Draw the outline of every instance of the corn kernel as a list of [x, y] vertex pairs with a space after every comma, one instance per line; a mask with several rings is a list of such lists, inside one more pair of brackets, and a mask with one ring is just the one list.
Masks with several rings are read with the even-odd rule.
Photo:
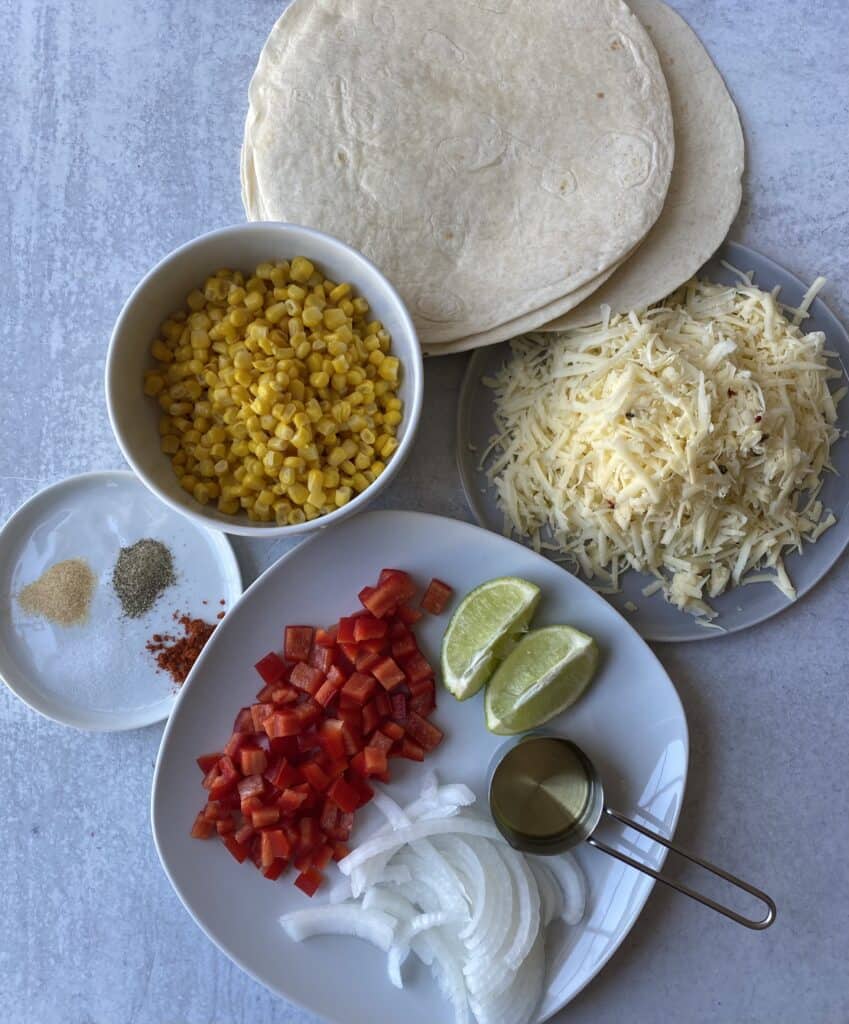
[[308, 281], [315, 271], [315, 268], [311, 261], [301, 256], [296, 256], [291, 262], [289, 274], [292, 281], [302, 283]]
[[343, 486], [336, 489], [334, 496], [335, 503], [337, 507], [341, 507], [349, 502], [352, 496], [352, 489], [347, 486]]

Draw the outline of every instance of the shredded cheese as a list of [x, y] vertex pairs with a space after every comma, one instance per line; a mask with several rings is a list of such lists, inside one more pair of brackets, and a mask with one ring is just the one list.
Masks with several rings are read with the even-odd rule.
[[661, 304], [641, 314], [607, 315], [599, 325], [553, 335], [528, 335], [512, 341], [513, 358], [486, 384], [494, 388], [497, 432], [483, 457], [505, 518], [505, 531], [525, 535], [535, 549], [552, 549], [606, 592], [618, 591], [620, 575], [631, 568], [657, 577], [642, 593], [662, 591], [667, 601], [707, 621], [717, 615], [708, 602], [758, 569], [791, 600], [796, 594], [783, 566], [782, 553], [815, 541], [836, 520], [818, 499], [823, 471], [832, 471], [829, 449], [838, 438], [837, 407], [847, 389], [831, 391], [828, 382], [843, 375], [829, 364], [822, 332], [803, 333], [798, 325], [824, 282], [818, 278], [797, 309], [785, 310], [774, 293], [762, 292], [745, 275], [731, 287], [693, 280]]

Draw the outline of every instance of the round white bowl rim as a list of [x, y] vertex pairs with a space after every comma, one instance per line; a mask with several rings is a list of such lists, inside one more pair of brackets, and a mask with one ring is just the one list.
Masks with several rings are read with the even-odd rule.
[[[143, 275], [123, 304], [110, 336], [105, 366], [104, 380], [108, 415], [113, 434], [125, 459], [141, 482], [159, 499], [179, 513], [193, 519], [207, 528], [233, 535], [270, 539], [309, 533], [338, 522], [363, 509], [391, 482], [406, 460], [417, 433], [423, 401], [423, 359], [416, 328], [401, 296], [382, 270], [362, 253], [340, 239], [314, 228], [283, 221], [254, 221], [221, 227], [195, 237], [169, 252]], [[254, 524], [235, 517], [232, 523], [224, 523], [205, 514], [201, 505], [194, 509], [189, 503], [175, 500], [160, 489], [138, 465], [118, 426], [116, 413], [113, 405], [111, 380], [114, 372], [119, 338], [131, 309], [154, 279], [185, 253], [215, 239], [254, 233], [261, 233], [270, 229], [284, 235], [312, 237], [341, 251], [350, 258], [363, 264], [377, 275], [390, 298], [396, 304], [405, 329], [413, 341], [411, 366], [405, 363], [404, 370], [410, 373], [412, 399], [405, 413], [407, 428], [399, 445], [380, 477], [345, 505], [314, 520], [294, 525]]]

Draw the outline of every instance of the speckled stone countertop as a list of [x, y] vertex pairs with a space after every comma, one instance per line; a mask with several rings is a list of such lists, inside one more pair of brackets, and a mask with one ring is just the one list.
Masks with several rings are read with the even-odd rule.
[[[249, 76], [281, 0], [187, 3], [162, 0], [0, 0], [2, 139], [0, 143], [0, 308], [3, 320], [0, 437], [0, 518], [42, 486], [75, 472], [122, 466], [102, 401], [103, 362], [110, 328], [124, 299], [140, 276], [172, 247], [206, 230], [242, 219], [237, 165]], [[677, 685], [689, 718], [692, 743], [690, 780], [678, 835], [680, 841], [765, 886], [779, 905], [779, 922], [764, 934], [749, 933], [666, 891], [656, 891], [618, 955], [558, 1019], [569, 1023], [844, 1024], [849, 1018], [849, 792], [846, 752], [849, 747], [849, 562], [845, 557], [814, 592], [779, 617], [746, 633], [691, 645], [659, 645], [656, 651]], [[41, 719], [0, 686], [0, 1003], [5, 1024], [313, 1024], [317, 1019], [277, 999], [241, 972], [203, 937], [180, 904], [158, 864], [148, 824], [148, 792], [162, 726], [127, 734], [83, 735]], [[849, 10], [844, 0], [759, 0], [752, 2], [677, 0], [726, 77], [743, 119], [748, 151], [744, 206], [730, 237], [750, 244], [802, 276], [829, 275], [825, 298], [844, 321], [849, 320]], [[428, 362], [425, 411], [416, 448], [383, 504], [469, 518], [454, 466], [454, 412], [465, 356]], [[247, 582], [288, 546], [235, 540]]]

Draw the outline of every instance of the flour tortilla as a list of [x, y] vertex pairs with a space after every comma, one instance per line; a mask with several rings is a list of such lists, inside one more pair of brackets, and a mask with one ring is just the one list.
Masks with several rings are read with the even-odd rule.
[[662, 214], [637, 251], [592, 297], [540, 329], [548, 332], [583, 326], [600, 321], [600, 304], [608, 304], [614, 313], [643, 308], [665, 297], [696, 273], [722, 243], [740, 207], [745, 156], [744, 138], [737, 109], [716, 66], [694, 32], [677, 13], [660, 0], [629, 0], [629, 4], [652, 38], [666, 76], [671, 97], [675, 132], [675, 162], [671, 183]]
[[272, 29], [252, 81], [242, 163], [243, 197], [249, 219], [293, 220], [323, 229], [358, 247], [384, 270], [404, 296], [424, 344], [446, 342], [485, 331], [563, 298], [613, 267], [644, 237], [660, 213], [671, 175], [674, 140], [668, 92], [654, 47], [641, 25], [621, 0], [535, 0], [531, 17], [521, 0], [408, 0], [402, 5], [341, 0], [295, 0]]
[[555, 302], [534, 313], [513, 320], [490, 332], [484, 332], [444, 345], [427, 347], [427, 355], [445, 355], [503, 341], [532, 330], [551, 331], [583, 326], [600, 321], [602, 303], [617, 313], [642, 308], [665, 297], [691, 277], [719, 247], [738, 211], [742, 194], [741, 182], [744, 165], [744, 139], [737, 110], [720, 75], [704, 47], [685, 21], [661, 0], [630, 0], [629, 5], [648, 31], [660, 58], [670, 92], [675, 133], [675, 164], [662, 215], [633, 255], [623, 261], [619, 270], [598, 279], [599, 288], [579, 297], [568, 314], [559, 316]]

